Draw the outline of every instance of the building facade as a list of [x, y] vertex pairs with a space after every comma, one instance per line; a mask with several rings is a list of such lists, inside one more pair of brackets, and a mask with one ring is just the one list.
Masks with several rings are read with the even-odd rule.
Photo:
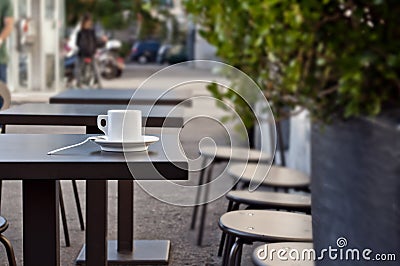
[[10, 57], [9, 68], [9, 86], [11, 91], [17, 92], [46, 91], [44, 92], [58, 91], [63, 89], [63, 64], [62, 57], [63, 47], [64, 17], [65, 15], [64, 0], [13, 0], [14, 8], [15, 29], [8, 43]]

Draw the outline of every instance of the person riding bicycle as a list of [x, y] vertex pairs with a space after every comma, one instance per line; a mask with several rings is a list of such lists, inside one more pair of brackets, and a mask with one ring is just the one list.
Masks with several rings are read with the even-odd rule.
[[98, 69], [94, 59], [96, 52], [97, 48], [104, 44], [104, 39], [102, 43], [98, 41], [95, 30], [93, 27], [93, 22], [91, 14], [86, 14], [82, 17], [81, 24], [81, 28], [77, 35], [76, 44], [79, 50], [78, 52], [77, 71], [77, 86], [81, 88], [81, 81], [82, 73], [86, 64], [89, 64], [92, 70], [94, 77], [95, 82], [100, 88], [100, 77]]

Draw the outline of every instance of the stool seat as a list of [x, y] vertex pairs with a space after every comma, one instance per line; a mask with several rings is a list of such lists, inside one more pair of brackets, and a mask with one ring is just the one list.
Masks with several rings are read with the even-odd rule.
[[273, 242], [284, 241], [307, 242], [312, 242], [312, 224], [310, 215], [278, 211], [260, 210], [240, 210], [226, 213], [219, 218], [219, 227], [225, 232], [236, 236], [240, 238], [247, 239], [252, 241]]
[[252, 206], [258, 206], [262, 207], [267, 206], [270, 208], [275, 208], [286, 207], [296, 209], [311, 209], [311, 196], [307, 195], [293, 194], [276, 192], [262, 191], [257, 191], [251, 192], [247, 190], [238, 190], [236, 191], [231, 191], [225, 196], [228, 200]]
[[8, 227], [8, 223], [6, 219], [4, 217], [0, 216], [0, 234], [4, 232]]
[[237, 161], [258, 162], [268, 162], [271, 160], [271, 156], [261, 151], [257, 150], [239, 147], [219, 146], [208, 146], [200, 148], [201, 155], [207, 158], [214, 158], [218, 160], [232, 160]]
[[249, 183], [252, 179], [256, 182], [262, 182], [262, 185], [275, 187], [288, 188], [304, 188], [309, 186], [311, 181], [309, 177], [303, 173], [296, 170], [290, 169], [285, 167], [273, 166], [269, 169], [269, 166], [261, 164], [253, 164], [235, 163], [230, 166], [228, 170], [228, 174], [236, 179], [238, 179], [242, 182]]
[[[252, 258], [254, 265], [259, 266], [314, 266], [315, 264], [312, 256], [310, 261], [309, 257], [309, 250], [313, 249], [313, 243], [295, 242], [283, 242], [281, 243], [265, 244], [258, 247], [253, 251]], [[279, 250], [283, 250], [281, 249], [286, 250], [284, 257], [288, 259], [286, 260], [279, 259], [277, 254]], [[292, 254], [292, 257], [298, 254], [299, 258], [294, 259], [288, 254]], [[271, 258], [270, 254], [271, 250], [275, 250], [275, 252]], [[307, 251], [303, 256], [303, 250]], [[288, 253], [292, 250], [296, 250], [290, 253]], [[266, 250], [269, 253], [265, 254]]]

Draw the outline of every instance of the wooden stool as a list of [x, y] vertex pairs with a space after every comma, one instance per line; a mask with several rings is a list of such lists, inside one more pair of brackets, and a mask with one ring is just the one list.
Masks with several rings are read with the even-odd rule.
[[[248, 205], [247, 209], [277, 209], [289, 211], [297, 211], [306, 213], [311, 214], [311, 195], [304, 195], [284, 193], [264, 191], [258, 191], [250, 192], [247, 190], [242, 190], [240, 191], [230, 191], [226, 196], [229, 202], [227, 212], [238, 210], [241, 204]], [[226, 235], [223, 231], [221, 238], [218, 252], [218, 256], [222, 256]]]
[[[202, 191], [202, 185], [211, 182], [213, 166], [217, 163], [233, 161], [242, 161], [255, 163], [260, 162], [268, 163], [271, 159], [270, 156], [262, 152], [257, 150], [253, 150], [246, 148], [236, 148], [221, 146], [213, 147], [209, 147], [205, 147], [201, 149], [200, 153], [203, 158], [203, 163], [201, 171], [195, 200], [195, 205], [193, 211], [191, 225], [191, 231], [195, 228], [197, 217], [198, 210], [200, 202], [200, 198]], [[204, 203], [202, 206], [197, 242], [197, 245], [201, 246], [203, 237], [205, 218], [206, 220], [207, 203], [209, 195], [209, 187], [206, 185], [204, 195]], [[208, 172], [206, 182], [204, 182], [204, 176], [206, 169], [206, 164], [208, 159], [213, 160], [207, 168]]]
[[[308, 252], [304, 253], [305, 254], [303, 257], [303, 252], [304, 250], [308, 251], [314, 248], [312, 243], [297, 242], [284, 242], [282, 243], [265, 244], [260, 246], [255, 249], [252, 255], [252, 260], [255, 266], [313, 266], [315, 265], [313, 257], [309, 258]], [[284, 255], [287, 260], [280, 260], [275, 251], [274, 257], [270, 258], [270, 254], [265, 254], [265, 250], [266, 251], [276, 250], [277, 252], [282, 249], [286, 250], [286, 255]], [[292, 259], [288, 254], [291, 250], [295, 250], [299, 255], [299, 259]], [[267, 258], [264, 259], [260, 259], [260, 255]]]
[[0, 216], [0, 241], [4, 246], [6, 250], [7, 255], [9, 264], [11, 266], [16, 266], [16, 262], [14, 253], [13, 248], [10, 242], [3, 234], [5, 232], [9, 225], [7, 221], [4, 217]]
[[265, 242], [269, 243], [286, 241], [301, 242], [312, 242], [312, 224], [310, 215], [277, 211], [259, 210], [241, 210], [229, 212], [221, 216], [219, 220], [219, 227], [227, 234], [226, 247], [223, 259], [223, 265], [240, 265], [243, 244], [251, 244], [257, 241]]
[[302, 190], [308, 190], [311, 181], [310, 177], [299, 171], [291, 169], [284, 167], [274, 166], [270, 167], [266, 165], [249, 163], [248, 164], [240, 163], [235, 163], [229, 167], [228, 174], [240, 182], [247, 184], [252, 180], [258, 182], [260, 182], [262, 186], [266, 186], [276, 188], [282, 188], [286, 189], [291, 188]]

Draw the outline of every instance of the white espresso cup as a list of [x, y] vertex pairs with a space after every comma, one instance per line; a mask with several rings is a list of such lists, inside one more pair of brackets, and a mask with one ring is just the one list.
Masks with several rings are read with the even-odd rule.
[[99, 115], [97, 119], [97, 124], [99, 129], [104, 132], [107, 137], [109, 141], [119, 141], [123, 142], [132, 141], [138, 141], [142, 139], [142, 116], [141, 111], [137, 110], [109, 110], [106, 115]]

